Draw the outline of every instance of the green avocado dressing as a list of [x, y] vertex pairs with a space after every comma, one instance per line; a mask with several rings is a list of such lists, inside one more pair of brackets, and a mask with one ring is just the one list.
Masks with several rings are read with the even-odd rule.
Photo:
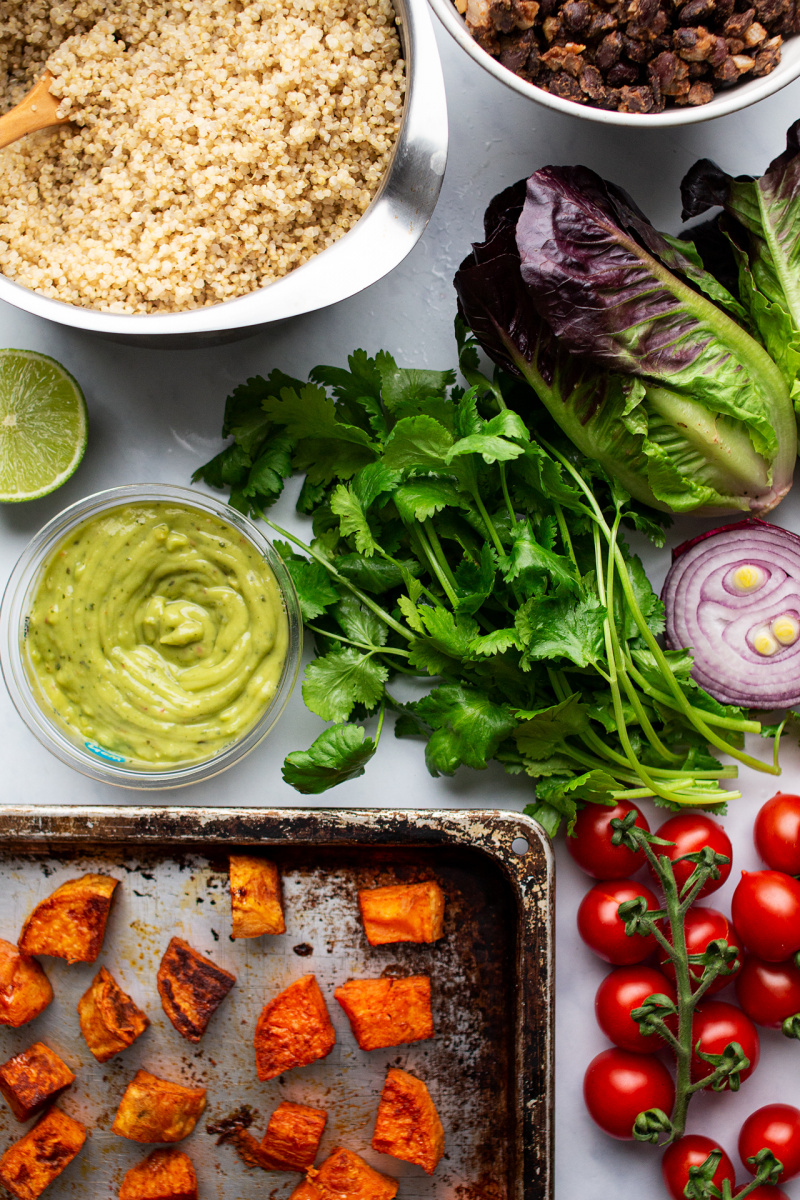
[[288, 648], [288, 622], [278, 584], [257, 548], [237, 528], [210, 514], [172, 502], [140, 502], [113, 508], [75, 528], [51, 553], [36, 587], [27, 622], [28, 659], [41, 706], [82, 740], [145, 769], [189, 765], [211, 758], [246, 733], [259, 719], [278, 690]]

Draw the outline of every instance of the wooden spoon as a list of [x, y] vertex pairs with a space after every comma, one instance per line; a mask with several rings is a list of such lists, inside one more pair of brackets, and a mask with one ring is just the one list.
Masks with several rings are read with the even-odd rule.
[[0, 149], [7, 146], [26, 134], [52, 126], [68, 122], [70, 117], [57, 115], [61, 100], [50, 93], [49, 89], [54, 77], [49, 71], [45, 71], [44, 75], [18, 104], [0, 118]]

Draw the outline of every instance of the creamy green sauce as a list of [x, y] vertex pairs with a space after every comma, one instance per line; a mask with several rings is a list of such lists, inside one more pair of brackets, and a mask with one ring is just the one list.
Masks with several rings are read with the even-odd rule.
[[56, 548], [44, 566], [29, 613], [27, 633], [28, 658], [41, 705], [81, 740], [144, 768], [166, 768], [205, 761], [245, 734], [265, 711], [277, 691], [288, 648], [288, 622], [278, 585], [261, 554], [235, 527], [207, 513], [174, 503], [136, 503], [115, 508], [75, 528]]

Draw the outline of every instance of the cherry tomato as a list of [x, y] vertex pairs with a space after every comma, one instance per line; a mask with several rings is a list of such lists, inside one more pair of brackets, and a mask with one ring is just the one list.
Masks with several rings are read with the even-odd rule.
[[733, 1042], [739, 1043], [750, 1065], [740, 1072], [740, 1080], [745, 1081], [757, 1067], [760, 1055], [760, 1040], [756, 1029], [749, 1017], [734, 1005], [722, 1001], [713, 1000], [699, 1003], [694, 1015], [692, 1036], [693, 1046], [691, 1065], [691, 1078], [694, 1083], [711, 1073], [713, 1065], [698, 1057], [697, 1046], [705, 1054], [721, 1054], [727, 1045]]
[[756, 818], [754, 828], [754, 841], [759, 855], [772, 869], [791, 875], [800, 875], [800, 796], [779, 792], [762, 806]]
[[[698, 899], [708, 895], [723, 885], [730, 873], [732, 862], [732, 846], [727, 834], [719, 823], [701, 814], [681, 814], [669, 820], [657, 830], [657, 835], [675, 844], [671, 846], [653, 848], [659, 856], [666, 855], [672, 862], [686, 854], [699, 852], [706, 846], [710, 846], [715, 852], [727, 856], [728, 864], [720, 866], [720, 879], [709, 879], [699, 893]], [[690, 862], [678, 862], [673, 867], [679, 893], [697, 865]]]
[[[786, 1193], [779, 1188], [769, 1185], [763, 1184], [748, 1193], [747, 1200], [790, 1200]], [[744, 1184], [734, 1192], [734, 1197], [739, 1196], [747, 1185]]]
[[[685, 1135], [668, 1146], [662, 1158], [662, 1173], [666, 1189], [672, 1200], [684, 1200], [684, 1190], [689, 1178], [689, 1167], [694, 1166], [702, 1166], [712, 1151], [722, 1149], [715, 1141], [700, 1135]], [[731, 1160], [723, 1150], [719, 1163], [712, 1179], [713, 1184], [721, 1191], [723, 1181], [728, 1180], [732, 1185], [735, 1181], [735, 1171]]]
[[[703, 906], [689, 908], [685, 916], [684, 927], [688, 955], [703, 954], [712, 941], [720, 939], [727, 941], [729, 945], [737, 947], [741, 944], [736, 931], [728, 918], [718, 910]], [[707, 994], [715, 994], [728, 985], [735, 975], [719, 975], [709, 988]], [[671, 981], [675, 983], [675, 970], [670, 960], [665, 959], [660, 964], [660, 968]], [[690, 963], [690, 973], [699, 981], [703, 971], [702, 963]], [[671, 941], [669, 928], [664, 930]]]
[[579, 908], [577, 916], [578, 929], [581, 937], [603, 960], [618, 965], [628, 965], [641, 962], [651, 954], [655, 946], [655, 941], [651, 934], [645, 937], [638, 933], [627, 937], [623, 921], [618, 917], [618, 908], [624, 902], [641, 896], [647, 901], [648, 907], [657, 910], [659, 906], [655, 896], [646, 886], [627, 880], [602, 882], [595, 885], [587, 892]]
[[736, 993], [740, 1005], [750, 1018], [758, 1024], [770, 1028], [780, 1028], [785, 1019], [800, 1013], [800, 970], [791, 959], [781, 963], [767, 962], [748, 954], [736, 979]]
[[780, 1178], [781, 1184], [800, 1173], [800, 1110], [788, 1104], [776, 1103], [762, 1107], [748, 1117], [742, 1127], [739, 1138], [738, 1149], [743, 1165], [753, 1175], [757, 1172], [747, 1160], [764, 1148], [768, 1148], [783, 1165], [783, 1172]]
[[609, 825], [612, 819], [621, 819], [632, 811], [637, 812], [636, 825], [649, 832], [649, 824], [636, 805], [627, 801], [620, 801], [612, 808], [589, 804], [577, 815], [574, 836], [566, 838], [566, 846], [574, 861], [589, 875], [599, 880], [626, 879], [643, 866], [646, 860], [643, 851], [634, 852], [623, 846], [612, 846], [611, 841], [612, 831]]
[[638, 1113], [652, 1108], [658, 1108], [670, 1115], [674, 1103], [675, 1087], [671, 1076], [661, 1061], [651, 1055], [636, 1054], [613, 1047], [601, 1053], [593, 1059], [587, 1070], [584, 1081], [584, 1099], [590, 1115], [597, 1125], [612, 1137], [624, 1140], [633, 1140], [633, 1126]]
[[620, 967], [609, 973], [599, 986], [595, 1001], [595, 1010], [598, 1023], [604, 1034], [618, 1047], [634, 1052], [649, 1054], [655, 1053], [664, 1048], [665, 1042], [655, 1033], [645, 1036], [638, 1025], [630, 1016], [631, 1010], [640, 1006], [647, 996], [656, 993], [665, 994], [675, 1002], [675, 990], [663, 974], [654, 968], [640, 965]]
[[757, 872], [744, 872], [731, 900], [733, 921], [745, 947], [761, 958], [773, 962], [782, 962], [800, 949], [800, 882], [774, 869]]

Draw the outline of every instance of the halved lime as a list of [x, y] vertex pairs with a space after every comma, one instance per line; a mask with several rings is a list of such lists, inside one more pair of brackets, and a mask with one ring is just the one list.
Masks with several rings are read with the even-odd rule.
[[84, 454], [87, 438], [87, 411], [83, 393], [74, 378], [55, 360], [38, 352], [14, 349], [0, 349], [0, 502], [16, 502], [38, 498], [55, 490], [73, 474]]

